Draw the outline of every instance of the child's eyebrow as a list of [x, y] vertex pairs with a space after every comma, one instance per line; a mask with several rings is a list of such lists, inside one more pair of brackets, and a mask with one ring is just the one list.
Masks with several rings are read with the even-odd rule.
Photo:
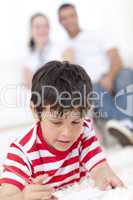
[[[49, 120], [54, 121], [62, 121], [67, 118], [60, 117], [62, 118], [56, 117], [58, 118], [49, 118]], [[71, 118], [71, 121], [78, 121], [83, 120], [79, 117], [77, 118]]]
[[56, 118], [49, 118], [49, 120], [54, 121], [62, 121], [64, 119]]

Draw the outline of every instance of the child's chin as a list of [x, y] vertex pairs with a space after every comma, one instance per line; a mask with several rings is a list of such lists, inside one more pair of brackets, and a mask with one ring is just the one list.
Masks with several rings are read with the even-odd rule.
[[55, 148], [60, 151], [67, 151], [71, 146], [72, 145], [68, 145], [63, 147], [61, 146], [56, 146]]

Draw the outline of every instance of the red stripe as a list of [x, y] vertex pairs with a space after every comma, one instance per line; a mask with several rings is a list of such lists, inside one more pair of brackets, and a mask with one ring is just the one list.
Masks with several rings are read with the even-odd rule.
[[[46, 157], [42, 157], [38, 157], [38, 159], [31, 160], [33, 169], [35, 169], [35, 166], [41, 165], [42, 164], [53, 163], [53, 164], [58, 161], [62, 161], [62, 172], [64, 169], [64, 174], [60, 175], [56, 174], [57, 173], [59, 169], [52, 170], [46, 171], [42, 171], [40, 170], [39, 172], [33, 171], [32, 177], [36, 177], [42, 174], [48, 174], [51, 178], [51, 180], [46, 184], [52, 183], [56, 183], [56, 182], [61, 185], [56, 188], [60, 188], [64, 186], [69, 185], [75, 182], [78, 182], [82, 176], [83, 177], [86, 176], [87, 171], [81, 171], [81, 173], [79, 168], [78, 168], [71, 170], [67, 173], [65, 173], [65, 167], [71, 165], [75, 163], [79, 164], [79, 159], [78, 155], [73, 157], [72, 158], [72, 153], [71, 156], [68, 151], [68, 154], [62, 156], [59, 153], [54, 156], [50, 157], [48, 157], [46, 152]], [[77, 149], [78, 145], [82, 142], [82, 147], [81, 145], [82, 150], [90, 146], [94, 142], [98, 139], [94, 136], [88, 139], [85, 137], [84, 139], [84, 134], [85, 133], [81, 134], [77, 141], [74, 143], [70, 149], [70, 153], [74, 150]], [[35, 152], [37, 151], [39, 156], [39, 150], [46, 150], [50, 151], [46, 145], [44, 145], [45, 143], [38, 144], [36, 140], [35, 139], [34, 143], [28, 152], [26, 152], [28, 157], [28, 153]], [[82, 162], [86, 163], [87, 162], [93, 157], [99, 153], [103, 151], [100, 147], [96, 147], [95, 149], [89, 152], [85, 156], [82, 161]], [[14, 154], [10, 153], [8, 155], [8, 159], [13, 160], [25, 166], [26, 164], [22, 158]], [[25, 135], [23, 139], [21, 139], [20, 143], [22, 146], [29, 142], [32, 136], [33, 130], [33, 129], [26, 135]], [[17, 187], [23, 189], [24, 187], [22, 184], [16, 181], [9, 178], [10, 179], [3, 179], [1, 180], [9, 181], [11, 184], [18, 185]], [[91, 122], [92, 121], [88, 120], [84, 122], [84, 127], [88, 127], [88, 136], [90, 135], [89, 130], [91, 130]], [[13, 169], [24, 177], [28, 177], [28, 175], [20, 169], [16, 168], [18, 167], [13, 167]], [[16, 148], [20, 151], [22, 151], [16, 144], [12, 144], [11, 146]], [[79, 178], [76, 179], [74, 178], [72, 179], [72, 176], [76, 174]], [[72, 180], [64, 183], [69, 176]], [[91, 169], [101, 162], [103, 161], [100, 161], [94, 165]], [[65, 156], [68, 155], [69, 153], [70, 157], [66, 160], [64, 159], [68, 158]], [[89, 151], [89, 147], [88, 150]]]
[[74, 170], [73, 170], [70, 172], [69, 173], [57, 176], [55, 176], [46, 184], [53, 183], [63, 181], [65, 179], [72, 176], [73, 175], [77, 174], [78, 172], [79, 174], [79, 168], [78, 168]]
[[82, 177], [83, 179], [84, 175], [85, 177], [87, 172], [85, 171], [80, 173], [80, 178], [74, 179], [73, 179], [70, 181], [62, 184], [56, 187], [55, 188], [55, 189], [59, 189], [64, 187], [68, 185], [70, 185], [76, 182], [79, 182], [81, 179]]
[[[26, 178], [26, 179], [30, 177], [25, 173], [25, 172], [18, 168], [14, 166], [7, 166], [7, 169], [5, 165], [5, 171], [11, 172], [12, 173], [16, 172], [17, 173], [15, 174], [19, 176], [20, 173], [20, 177]], [[8, 167], [9, 167], [9, 168], [8, 169]]]
[[94, 136], [88, 139], [82, 143], [82, 150], [86, 148], [87, 147], [88, 147], [93, 143], [97, 141], [98, 141], [97, 137]]
[[[32, 161], [32, 162], [34, 166], [35, 167], [42, 164], [54, 163], [58, 161], [61, 161], [61, 159], [57, 157], [58, 158], [54, 157], [41, 157], [39, 158]], [[74, 156], [76, 157], [73, 157], [69, 159], [64, 161], [64, 163], [62, 160], [63, 164], [62, 167], [72, 164], [78, 161], [79, 161], [79, 157], [78, 156]]]
[[14, 147], [20, 150], [20, 148], [14, 143], [13, 143], [9, 146]]
[[17, 155], [10, 153], [8, 153], [7, 156], [8, 159], [11, 160], [15, 161], [25, 166], [26, 164], [22, 158]]
[[79, 161], [79, 156], [74, 156], [76, 157], [73, 157], [65, 161], [61, 167], [65, 167], [75, 163]]
[[44, 144], [43, 145], [38, 143], [36, 143], [31, 147], [32, 148], [28, 150], [28, 153], [30, 153], [40, 150], [47, 150], [47, 146], [46, 148]]
[[44, 171], [39, 171], [34, 173], [33, 176], [36, 177], [43, 174], [48, 174], [49, 176], [53, 176], [56, 172], [58, 169], [54, 170]]
[[30, 132], [23, 137], [24, 138], [20, 140], [22, 141], [18, 142], [23, 146], [28, 142], [29, 142], [30, 139], [32, 135], [33, 131], [33, 130], [34, 129], [30, 130]]
[[80, 175], [81, 178], [85, 176], [86, 176], [87, 172], [86, 170], [85, 172], [81, 172]]
[[61, 160], [59, 157], [40, 157], [37, 159], [32, 160], [33, 165], [35, 166], [43, 164], [53, 163], [57, 162]]
[[32, 163], [35, 168], [37, 166], [45, 163], [45, 158], [44, 157], [40, 157], [37, 159], [32, 160]]
[[37, 151], [42, 149], [40, 148], [38, 148], [38, 144], [35, 142], [33, 145], [27, 152], [28, 153], [36, 152]]
[[14, 185], [21, 190], [25, 189], [24, 188], [24, 185], [17, 181], [9, 178], [1, 178], [0, 180], [0, 184], [2, 184], [6, 183]]
[[[22, 160], [22, 158], [18, 157], [18, 160], [15, 161], [19, 162], [21, 158], [22, 163], [20, 161], [21, 165], [23, 162], [24, 166], [25, 164], [29, 170], [30, 170], [28, 165], [23, 161], [25, 160]], [[11, 147], [15, 147], [16, 148], [23, 153], [23, 152], [14, 142], [13, 144], [12, 142]], [[17, 159], [17, 155], [10, 153], [7, 154], [11, 154], [15, 156], [16, 156]], [[11, 160], [14, 160], [12, 156]], [[32, 164], [31, 166], [32, 170], [33, 170]], [[9, 157], [9, 159], [10, 159], [10, 158]]]
[[31, 177], [36, 178], [38, 176], [43, 175], [46, 173], [44, 171], [40, 171], [31, 175], [33, 176]]
[[[43, 143], [39, 144], [41, 143], [35, 143], [28, 152], [29, 153], [30, 153], [40, 150], [45, 150], [49, 151], [49, 148], [48, 150], [46, 146], [45, 143], [41, 144]], [[61, 155], [60, 154], [60, 156], [61, 156]]]
[[95, 167], [102, 162], [106, 161], [105, 157], [104, 159], [101, 160], [91, 167], [89, 171], [90, 171]]
[[82, 136], [81, 138], [81, 134], [80, 136], [75, 143], [71, 146], [70, 150], [70, 154], [74, 149], [76, 149], [78, 145], [81, 140]]
[[[61, 167], [65, 167], [68, 166], [77, 162], [78, 164], [79, 158], [80, 157], [76, 156], [74, 157], [69, 159], [65, 161]], [[49, 175], [50, 176], [54, 175], [58, 169], [56, 169], [54, 170], [45, 171], [44, 173], [44, 171], [40, 171], [36, 173], [33, 174], [36, 176], [41, 175], [39, 173], [41, 172], [41, 174], [45, 173]], [[40, 164], [42, 164], [41, 159], [39, 160], [41, 161], [38, 160]], [[37, 164], [36, 165], [37, 167]]]
[[87, 153], [87, 155], [83, 158], [82, 162], [86, 163], [87, 162], [96, 155], [101, 152], [102, 152], [102, 151], [101, 147], [98, 147], [93, 150]]

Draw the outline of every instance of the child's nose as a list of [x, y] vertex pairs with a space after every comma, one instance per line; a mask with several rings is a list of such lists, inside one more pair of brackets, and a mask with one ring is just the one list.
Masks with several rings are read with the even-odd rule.
[[62, 131], [62, 136], [69, 138], [71, 134], [71, 128], [67, 127], [64, 127]]

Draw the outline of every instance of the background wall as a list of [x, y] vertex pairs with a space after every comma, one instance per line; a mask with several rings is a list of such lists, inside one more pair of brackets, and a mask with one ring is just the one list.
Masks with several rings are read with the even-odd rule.
[[63, 31], [59, 25], [57, 19], [57, 9], [60, 4], [66, 2], [70, 2], [74, 3], [77, 7], [80, 19], [82, 26], [88, 29], [102, 29], [110, 31], [115, 34], [116, 40], [119, 45], [126, 64], [129, 65], [133, 65], [132, 55], [132, 51], [133, 47], [131, 46], [133, 29], [133, 14], [132, 10], [133, 4], [132, 0], [86, 0], [70, 0], [66, 1], [62, 0], [25, 0], [21, 1], [15, 0], [9, 1], [11, 0], [5, 0], [1, 3], [0, 10], [0, 22], [1, 26], [0, 49], [0, 61], [8, 61], [15, 60], [22, 56], [24, 52], [24, 48], [27, 40], [29, 20], [30, 17], [34, 12], [41, 11], [45, 13], [49, 16], [51, 23], [51, 28], [53, 33], [51, 37], [59, 39]]
[[[25, 48], [28, 40], [29, 30], [29, 19], [32, 14], [39, 11], [46, 13], [50, 19], [51, 29], [51, 37], [55, 40], [63, 39], [65, 36], [65, 32], [60, 26], [58, 22], [57, 14], [57, 10], [60, 4], [68, 2], [74, 3], [76, 5], [79, 15], [80, 23], [83, 28], [88, 29], [95, 30], [99, 29], [104, 31], [111, 32], [114, 37], [119, 48], [124, 62], [124, 65], [127, 66], [133, 67], [133, 14], [132, 10], [133, 6], [133, 1], [131, 0], [78, 0], [25, 0], [21, 1], [15, 0], [5, 0], [0, 3], [0, 31], [1, 29], [0, 36], [0, 127], [3, 122], [6, 121], [8, 111], [5, 105], [2, 104], [1, 95], [4, 87], [8, 85], [17, 84], [19, 83], [21, 78], [20, 69], [21, 63], [20, 61], [25, 53]], [[8, 95], [7, 100], [14, 101], [14, 93], [8, 91]], [[15, 111], [10, 109], [11, 116]], [[6, 119], [3, 119], [2, 111], [4, 114]], [[5, 109], [7, 110], [5, 114]]]

